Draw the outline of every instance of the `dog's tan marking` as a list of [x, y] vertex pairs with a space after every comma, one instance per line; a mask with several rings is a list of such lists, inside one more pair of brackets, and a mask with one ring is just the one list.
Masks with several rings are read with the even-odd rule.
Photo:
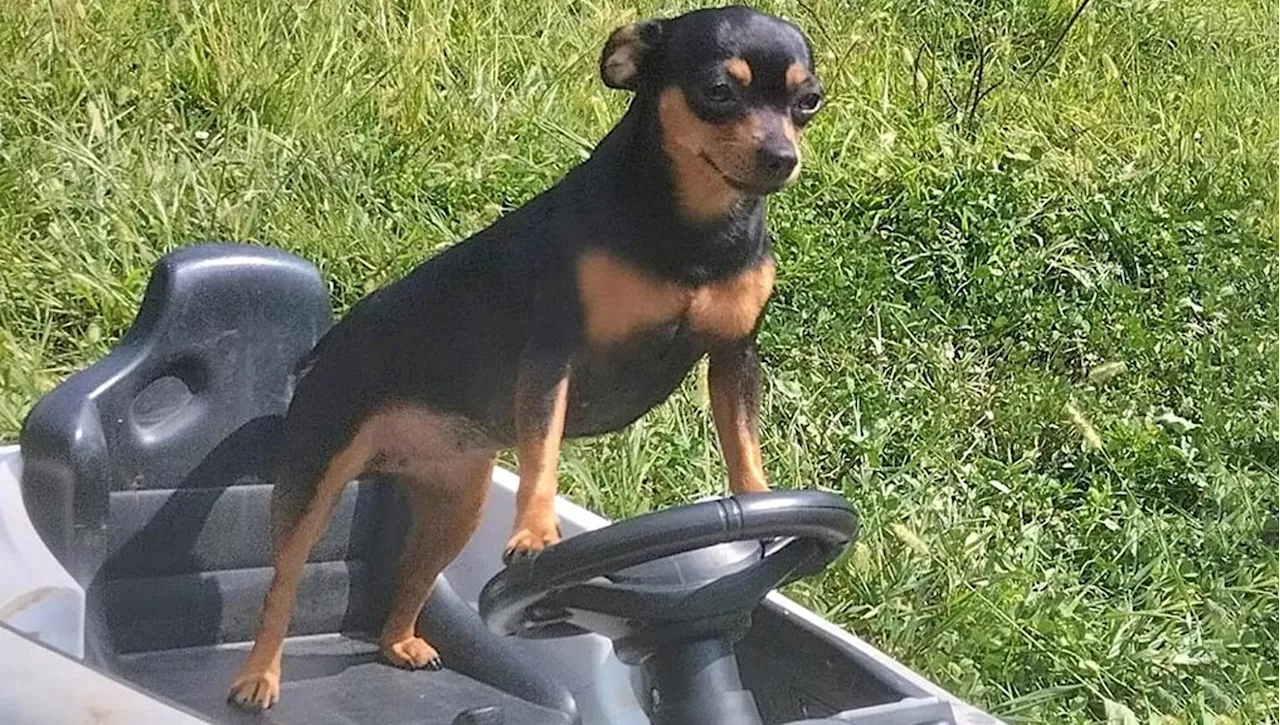
[[790, 118], [785, 118], [781, 120], [782, 132], [785, 138], [793, 144], [797, 155], [797, 168], [799, 168], [800, 162], [799, 131], [793, 122]]
[[[782, 130], [784, 135], [792, 144], [795, 150], [797, 162], [787, 181], [788, 184], [793, 183], [799, 174], [802, 164], [802, 156], [799, 141], [799, 130], [789, 116], [782, 120]], [[811, 77], [811, 73], [803, 64], [793, 63], [788, 68], [785, 75], [786, 85], [789, 91], [794, 92], [806, 83]]]
[[537, 393], [526, 390], [526, 369], [521, 368], [517, 382], [516, 420], [517, 452], [519, 479], [516, 501], [516, 514], [513, 533], [506, 547], [506, 552], [536, 552], [559, 540], [558, 521], [554, 511], [554, 501], [557, 489], [558, 459], [565, 426], [568, 395], [568, 377], [563, 377], [554, 385], [547, 400], [525, 402], [524, 395]]
[[380, 636], [381, 654], [394, 665], [410, 669], [440, 667], [439, 654], [426, 640], [415, 633], [415, 625], [440, 573], [457, 555], [473, 534], [479, 522], [482, 506], [490, 487], [494, 457], [489, 455], [448, 457], [423, 466], [413, 473], [399, 477], [411, 511], [411, 526], [399, 561], [392, 602]]
[[[428, 570], [445, 566], [466, 541], [455, 543], [462, 530], [475, 526], [462, 511], [449, 511], [447, 501], [469, 501], [477, 495], [473, 489], [487, 490], [487, 483], [468, 473], [491, 466], [495, 446], [457, 419], [410, 404], [391, 404], [367, 417], [347, 444], [332, 457], [296, 523], [281, 519], [288, 515], [273, 496], [274, 574], [261, 613], [251, 653], [231, 687], [230, 697], [236, 704], [253, 709], [267, 709], [279, 699], [281, 648], [286, 635], [298, 586], [310, 551], [327, 528], [333, 507], [348, 482], [373, 469], [424, 482], [431, 495], [446, 503], [436, 515], [456, 518], [432, 533], [441, 538], [441, 546], [410, 557], [413, 566], [401, 565], [427, 581], [427, 593], [436, 575]], [[404, 618], [420, 592], [414, 587], [399, 595], [392, 611]]]
[[692, 328], [710, 334], [719, 339], [731, 340], [747, 336], [754, 330], [766, 303], [771, 294], [775, 279], [775, 265], [771, 259], [728, 279], [694, 289], [687, 314]]
[[364, 421], [356, 437], [365, 439], [370, 450], [370, 457], [363, 472], [420, 477], [434, 468], [457, 459], [485, 460], [497, 446], [473, 425], [461, 418], [442, 414], [411, 403], [392, 403], [382, 407]]
[[618, 342], [641, 330], [650, 329], [678, 318], [688, 304], [679, 286], [667, 281], [658, 279], [608, 253], [592, 251], [586, 253], [579, 259], [577, 271], [580, 298], [583, 304], [587, 337], [591, 343], [604, 346]]
[[674, 190], [680, 210], [687, 219], [698, 224], [725, 217], [743, 197], [727, 180], [726, 176], [740, 180], [749, 178], [755, 163], [755, 152], [761, 135], [754, 117], [749, 115], [737, 123], [718, 125], [706, 123], [694, 114], [681, 90], [674, 87], [661, 92], [657, 103], [663, 149], [671, 163]]
[[745, 59], [738, 57], [734, 57], [724, 62], [726, 73], [744, 87], [750, 85], [752, 81], [753, 75], [751, 66]]
[[581, 257], [578, 264], [579, 291], [584, 307], [587, 337], [591, 344], [599, 346], [614, 344], [640, 332], [685, 319], [692, 330], [722, 339], [738, 339], [752, 332], [771, 293], [775, 275], [774, 262], [770, 259], [727, 279], [700, 286], [686, 286], [660, 279], [613, 255], [602, 251], [589, 251]]
[[694, 114], [681, 90], [675, 87], [664, 90], [659, 96], [658, 109], [663, 148], [670, 160], [677, 203], [685, 218], [695, 223], [704, 223], [725, 217], [744, 196], [735, 186], [750, 186], [747, 182], [756, 174], [757, 152], [766, 136], [766, 131], [774, 123], [780, 123], [782, 132], [795, 148], [798, 160], [784, 184], [791, 184], [800, 174], [798, 130], [789, 115], [774, 119], [771, 111], [754, 111], [733, 122], [713, 124], [702, 121]]
[[231, 686], [230, 698], [238, 705], [253, 709], [270, 708], [279, 698], [282, 643], [287, 633], [297, 589], [310, 551], [326, 529], [334, 506], [346, 483], [356, 478], [364, 468], [370, 456], [368, 441], [358, 435], [350, 444], [331, 459], [301, 517], [292, 528], [283, 531], [274, 525], [276, 544], [273, 577], [267, 593], [249, 657]]
[[709, 360], [708, 381], [714, 423], [728, 472], [730, 489], [735, 494], [768, 491], [760, 448], [758, 425], [758, 370], [746, 366], [757, 366], [754, 354], [749, 357], [741, 350], [713, 350]]
[[803, 64], [799, 63], [792, 63], [788, 68], [785, 74], [785, 83], [788, 90], [793, 92], [800, 88], [809, 79], [811, 74]]
[[788, 185], [795, 182], [801, 172], [803, 164], [803, 155], [799, 139], [800, 135], [799, 131], [789, 116], [781, 120], [783, 136], [792, 144], [796, 158], [796, 162], [785, 183]]

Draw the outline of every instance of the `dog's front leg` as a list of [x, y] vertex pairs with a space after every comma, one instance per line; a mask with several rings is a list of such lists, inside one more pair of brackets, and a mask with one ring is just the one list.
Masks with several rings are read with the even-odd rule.
[[558, 520], [554, 510], [557, 482], [558, 459], [565, 426], [570, 369], [570, 354], [566, 347], [535, 338], [521, 358], [515, 390], [514, 410], [519, 474], [514, 530], [505, 550], [504, 561], [519, 556], [535, 554], [560, 539]]
[[709, 355], [708, 383], [714, 422], [728, 471], [730, 490], [735, 494], [767, 491], [760, 447], [758, 418], [760, 371], [757, 349], [754, 337], [723, 343], [713, 348]]

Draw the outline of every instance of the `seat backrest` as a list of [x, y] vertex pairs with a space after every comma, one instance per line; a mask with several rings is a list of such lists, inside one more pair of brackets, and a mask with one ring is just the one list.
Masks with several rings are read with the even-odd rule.
[[[47, 545], [88, 592], [87, 653], [106, 664], [117, 653], [248, 639], [269, 575], [269, 484], [264, 480], [291, 393], [294, 370], [333, 322], [327, 289], [313, 265], [281, 251], [256, 246], [215, 244], [189, 247], [170, 253], [156, 264], [135, 322], [117, 347], [103, 359], [71, 377], [41, 399], [28, 416], [21, 435], [24, 498], [29, 514]], [[319, 545], [304, 586], [319, 587], [295, 630], [336, 631], [352, 609], [352, 576], [376, 527], [361, 525], [372, 505], [368, 487], [353, 485], [344, 498], [328, 537]]]

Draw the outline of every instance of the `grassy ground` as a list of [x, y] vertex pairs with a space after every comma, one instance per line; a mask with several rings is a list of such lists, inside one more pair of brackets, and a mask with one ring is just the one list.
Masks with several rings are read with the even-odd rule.
[[[1064, 0], [781, 0], [767, 7], [799, 21], [813, 36], [831, 100], [809, 135], [806, 175], [772, 206], [780, 269], [779, 292], [761, 337], [769, 376], [764, 410], [767, 465], [775, 485], [843, 490], [864, 514], [864, 539], [846, 563], [792, 593], [954, 691], [1015, 722], [1274, 722], [1277, 704], [1277, 0], [1116, 0], [1077, 10]], [[608, 0], [258, 2], [254, 0], [10, 0], [0, 30], [0, 439], [12, 438], [32, 400], [68, 373], [103, 354], [130, 322], [150, 265], [164, 250], [206, 239], [254, 240], [299, 252], [322, 267], [340, 308], [546, 187], [604, 133], [626, 100], [597, 82], [594, 62], [606, 32], [635, 12]], [[618, 517], [724, 489], [703, 392], [694, 378], [678, 396], [628, 432], [570, 448], [563, 482], [573, 498]]]

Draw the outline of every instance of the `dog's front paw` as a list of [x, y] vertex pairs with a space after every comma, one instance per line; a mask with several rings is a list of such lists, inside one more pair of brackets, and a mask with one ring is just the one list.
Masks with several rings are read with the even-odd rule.
[[250, 710], [264, 710], [269, 708], [279, 700], [280, 694], [280, 673], [271, 671], [247, 672], [238, 676], [231, 686], [228, 701], [240, 707]]
[[508, 564], [517, 559], [534, 556], [545, 548], [558, 542], [561, 538], [557, 519], [552, 516], [544, 520], [517, 527], [512, 536], [507, 543], [503, 557], [504, 563]]
[[381, 646], [381, 653], [388, 661], [397, 666], [408, 669], [422, 669], [439, 670], [443, 666], [440, 657], [436, 649], [420, 637], [412, 636], [396, 642], [390, 642], [384, 641]]

